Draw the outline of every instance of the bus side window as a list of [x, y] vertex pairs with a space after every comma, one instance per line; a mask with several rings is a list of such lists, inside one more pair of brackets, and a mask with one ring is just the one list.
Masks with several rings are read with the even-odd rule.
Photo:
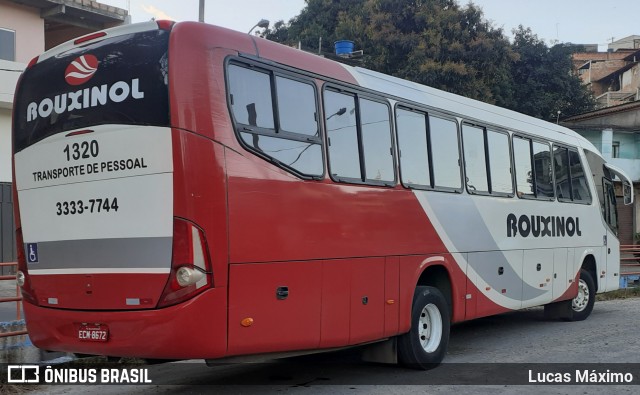
[[487, 144], [489, 161], [491, 185], [491, 190], [492, 194], [512, 195], [513, 191], [511, 165], [511, 160], [508, 134], [491, 130], [487, 130]]
[[513, 136], [513, 147], [516, 178], [516, 185], [518, 197], [535, 197], [534, 182], [534, 176], [532, 166], [532, 161], [530, 140], [519, 136]]
[[383, 103], [365, 99], [360, 99], [359, 105], [365, 175], [366, 181], [394, 183], [395, 179], [394, 165], [392, 153], [391, 128], [388, 106]]
[[316, 102], [315, 91], [312, 85], [287, 78], [276, 76], [276, 83], [278, 115], [281, 130], [283, 131], [312, 136], [319, 136], [319, 129], [318, 122], [316, 118]]
[[463, 124], [462, 129], [465, 165], [465, 170], [467, 189], [469, 193], [489, 193], [489, 187], [486, 161], [484, 128], [467, 124]]
[[254, 67], [250, 68], [230, 63], [228, 68], [229, 98], [237, 133], [245, 147], [262, 157], [271, 158], [271, 162], [302, 176], [320, 178], [324, 172], [322, 148], [318, 122], [316, 118], [317, 108], [315, 87], [310, 83], [276, 75], [272, 72]]
[[238, 123], [268, 129], [274, 129], [273, 106], [271, 92], [270, 75], [267, 73], [231, 64], [228, 69], [228, 76], [231, 93], [233, 97], [232, 108], [235, 119]]
[[568, 157], [566, 148], [555, 146], [553, 151], [554, 155], [554, 166], [555, 176], [556, 194], [559, 201], [571, 201], [571, 196], [569, 174]]
[[329, 168], [332, 175], [339, 178], [345, 178], [361, 180], [362, 178], [359, 155], [357, 127], [356, 122], [356, 101], [354, 95], [342, 93], [327, 89], [324, 94], [324, 103], [325, 123], [329, 146]]
[[616, 201], [615, 190], [613, 184], [609, 179], [603, 178], [604, 198], [605, 206], [604, 210], [604, 214], [606, 221], [609, 225], [614, 234], [618, 235], [618, 221], [616, 205]]
[[536, 192], [536, 197], [554, 199], [553, 177], [551, 157], [550, 144], [533, 141], [532, 144], [533, 154], [534, 172]]
[[400, 164], [401, 178], [403, 185], [410, 187], [432, 187], [429, 162], [429, 156], [426, 113], [402, 108], [396, 108], [396, 123], [398, 140], [398, 144], [400, 155]]
[[433, 167], [434, 188], [442, 188], [450, 190], [460, 190], [462, 187], [460, 169], [460, 160], [457, 124], [455, 121], [429, 115], [429, 127], [432, 151], [431, 151]]
[[467, 191], [472, 194], [476, 193], [500, 196], [512, 196], [513, 190], [511, 174], [511, 160], [509, 142], [509, 137], [507, 133], [490, 130], [484, 127], [464, 123], [462, 127], [463, 145]]
[[569, 163], [571, 182], [572, 196], [573, 202], [591, 203], [591, 197], [588, 186], [583, 167], [581, 163], [579, 153], [572, 149], [568, 150], [569, 156]]
[[388, 103], [381, 101], [376, 101], [361, 97], [356, 93], [337, 91], [332, 88], [326, 88], [324, 95], [325, 125], [328, 139], [329, 151], [329, 169], [335, 180], [357, 183], [391, 186], [395, 185], [395, 174], [391, 132], [391, 123]]

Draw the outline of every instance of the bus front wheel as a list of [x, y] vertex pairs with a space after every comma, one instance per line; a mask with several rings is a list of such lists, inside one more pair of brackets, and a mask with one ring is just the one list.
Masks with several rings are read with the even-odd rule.
[[408, 367], [426, 370], [436, 367], [444, 358], [449, 340], [450, 323], [449, 310], [446, 300], [442, 293], [436, 288], [428, 286], [418, 286], [415, 291], [412, 308], [411, 321], [411, 330], [398, 338], [398, 358], [400, 363]]
[[591, 313], [594, 306], [596, 293], [594, 279], [588, 270], [581, 269], [578, 284], [578, 293], [573, 299], [552, 303], [544, 306], [544, 315], [546, 319], [561, 319], [567, 321], [581, 321], [586, 319]]
[[578, 286], [578, 293], [575, 298], [571, 302], [572, 314], [571, 321], [581, 321], [586, 319], [591, 313], [593, 309], [596, 295], [594, 281], [589, 271], [581, 268]]

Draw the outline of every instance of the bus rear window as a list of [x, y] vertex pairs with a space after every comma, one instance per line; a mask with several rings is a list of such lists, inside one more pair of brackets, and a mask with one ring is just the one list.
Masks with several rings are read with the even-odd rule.
[[53, 56], [36, 64], [25, 72], [19, 85], [14, 113], [14, 148], [16, 153], [49, 136], [69, 130], [104, 124], [169, 126], [168, 81], [168, 44], [169, 32], [162, 30], [149, 31], [117, 36], [84, 46], [74, 48], [57, 56]]

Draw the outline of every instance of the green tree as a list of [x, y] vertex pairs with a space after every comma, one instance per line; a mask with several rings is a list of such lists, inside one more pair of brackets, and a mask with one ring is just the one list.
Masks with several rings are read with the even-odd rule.
[[593, 110], [596, 105], [592, 94], [582, 83], [578, 76], [572, 72], [571, 48], [562, 44], [556, 44], [550, 48], [532, 32], [530, 28], [524, 28], [521, 24], [514, 32], [513, 50], [518, 54], [518, 59], [513, 63], [512, 72], [514, 85], [517, 89], [514, 93], [514, 101], [510, 108], [532, 116], [551, 121], [556, 121], [559, 110], [561, 117], [569, 116]]
[[322, 37], [323, 53], [331, 52], [333, 42], [342, 39], [354, 40], [357, 49], [363, 49], [362, 66], [374, 70], [546, 119], [554, 119], [559, 109], [564, 116], [590, 109], [589, 93], [571, 73], [571, 59], [566, 47], [560, 46], [549, 48], [527, 29], [520, 28], [512, 46], [502, 31], [485, 19], [481, 9], [472, 3], [462, 6], [455, 0], [306, 0], [306, 7], [288, 23], [278, 22], [265, 35], [269, 39], [290, 45], [301, 44], [304, 49], [317, 52]]
[[472, 4], [462, 8], [455, 0], [307, 0], [305, 8], [287, 24], [279, 22], [267, 32], [266, 38], [291, 45], [301, 44], [303, 48], [314, 52], [318, 50], [320, 36], [325, 44], [325, 51], [330, 51], [333, 42], [340, 39], [348, 39], [356, 42], [357, 48], [364, 51], [362, 66], [384, 73], [499, 105], [507, 105], [511, 100], [511, 92], [509, 68], [514, 57], [508, 41], [499, 29], [495, 29], [483, 19], [481, 10]]

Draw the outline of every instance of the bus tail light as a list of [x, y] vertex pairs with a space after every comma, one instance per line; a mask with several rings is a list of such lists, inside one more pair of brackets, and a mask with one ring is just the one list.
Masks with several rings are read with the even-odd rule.
[[212, 267], [204, 234], [202, 230], [189, 221], [178, 218], [174, 218], [173, 234], [172, 259], [170, 275], [167, 283], [158, 303], [158, 307], [166, 307], [180, 303], [189, 299], [209, 288], [213, 285]]
[[74, 39], [74, 44], [76, 45], [93, 40], [104, 37], [108, 34], [107, 33], [103, 31], [93, 33], [80, 37], [75, 40]]
[[31, 285], [30, 277], [28, 273], [26, 258], [25, 254], [23, 238], [21, 228], [16, 229], [17, 257], [18, 269], [16, 275], [17, 281], [21, 288], [23, 300], [35, 305], [38, 305], [36, 294]]

